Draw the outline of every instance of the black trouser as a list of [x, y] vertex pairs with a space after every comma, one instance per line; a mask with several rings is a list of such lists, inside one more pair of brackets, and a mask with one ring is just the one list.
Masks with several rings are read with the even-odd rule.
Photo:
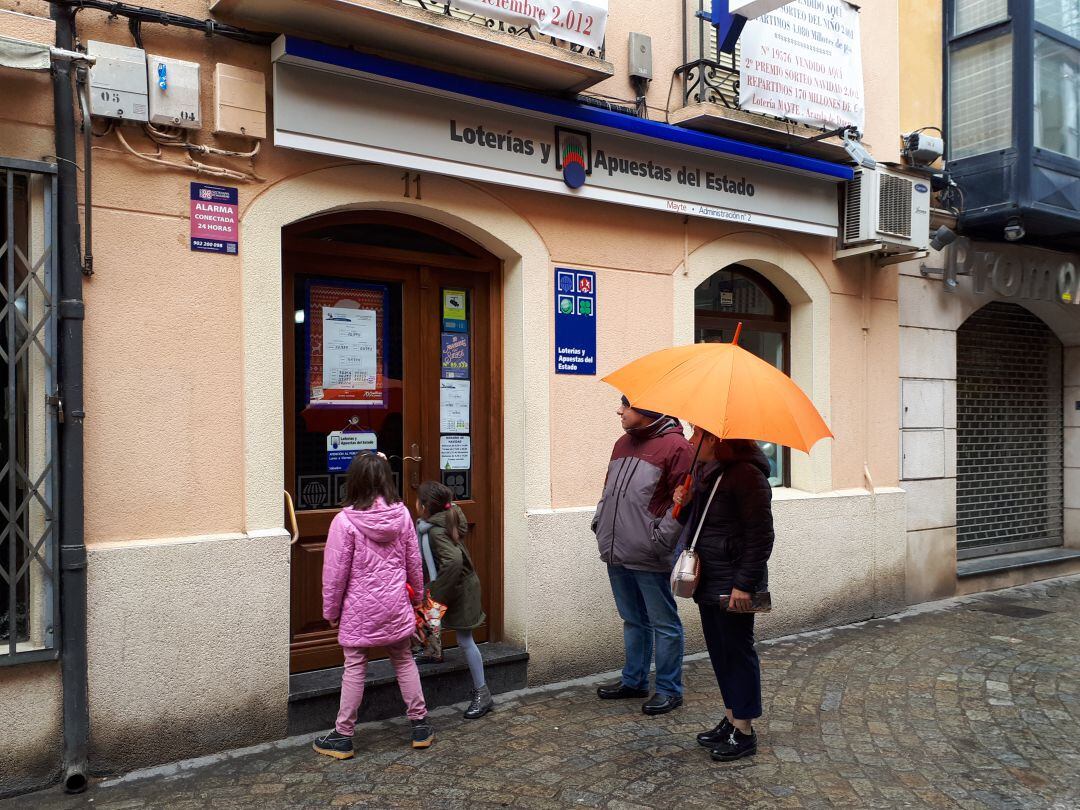
[[755, 614], [730, 612], [716, 605], [699, 604], [703, 632], [713, 669], [725, 704], [736, 720], [754, 720], [762, 715], [760, 663], [754, 645], [753, 631]]

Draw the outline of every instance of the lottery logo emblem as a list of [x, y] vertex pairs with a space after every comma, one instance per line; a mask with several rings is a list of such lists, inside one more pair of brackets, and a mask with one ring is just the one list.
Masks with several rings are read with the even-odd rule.
[[559, 303], [559, 309], [561, 314], [574, 314], [574, 298], [570, 296], [560, 296]]
[[583, 186], [591, 172], [592, 160], [591, 135], [587, 132], [556, 127], [555, 132], [557, 148], [556, 152], [557, 160], [556, 167], [562, 174], [564, 182], [570, 189], [577, 189]]

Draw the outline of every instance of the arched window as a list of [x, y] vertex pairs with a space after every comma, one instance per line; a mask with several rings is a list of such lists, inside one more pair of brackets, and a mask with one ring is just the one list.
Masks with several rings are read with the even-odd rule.
[[[731, 265], [715, 273], [695, 289], [695, 342], [731, 342], [739, 322], [744, 323], [739, 345], [789, 374], [790, 306], [782, 294], [762, 275], [743, 265]], [[789, 486], [789, 450], [762, 442], [762, 447], [771, 465], [770, 483], [774, 486]]]

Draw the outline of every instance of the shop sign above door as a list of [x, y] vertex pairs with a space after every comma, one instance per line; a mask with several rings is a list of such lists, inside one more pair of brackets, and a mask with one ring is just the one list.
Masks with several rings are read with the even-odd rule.
[[531, 28], [536, 32], [550, 37], [567, 41], [594, 50], [599, 50], [603, 44], [608, 12], [608, 0], [451, 0], [451, 5], [459, 9], [473, 13], [520, 28]]
[[923, 267], [923, 275], [942, 274], [945, 291], [956, 290], [959, 276], [971, 276], [971, 290], [976, 294], [1030, 302], [1052, 302], [1064, 304], [1080, 305], [1080, 273], [1074, 255], [1027, 247], [976, 243], [962, 236], [945, 250], [945, 267], [940, 269]]
[[275, 61], [275, 145], [567, 196], [826, 236], [837, 235], [837, 180], [668, 142], [505, 107], [358, 74], [320, 69], [286, 53]]

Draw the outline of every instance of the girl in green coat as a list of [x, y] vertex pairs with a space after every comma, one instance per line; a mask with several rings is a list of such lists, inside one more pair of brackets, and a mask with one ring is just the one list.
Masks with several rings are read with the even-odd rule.
[[490, 712], [494, 704], [486, 682], [481, 654], [473, 638], [473, 630], [484, 623], [486, 617], [482, 609], [480, 581], [464, 542], [467, 526], [466, 517], [460, 508], [453, 503], [450, 489], [439, 482], [426, 481], [418, 489], [417, 512], [420, 516], [417, 528], [430, 596], [435, 601], [446, 605], [447, 611], [442, 619], [442, 627], [454, 630], [469, 667], [474, 687], [470, 704], [464, 714], [465, 719], [477, 719]]

